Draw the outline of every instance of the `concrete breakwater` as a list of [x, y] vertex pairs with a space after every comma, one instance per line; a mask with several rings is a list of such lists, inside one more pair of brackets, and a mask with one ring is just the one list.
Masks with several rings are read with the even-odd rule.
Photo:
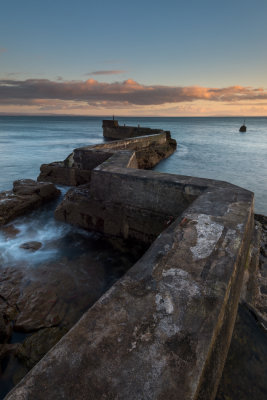
[[[145, 165], [150, 167], [175, 149], [175, 145], [167, 132], [150, 136], [77, 149], [63, 162], [42, 166], [39, 179], [75, 185], [67, 194], [55, 213], [57, 218], [85, 228], [128, 239], [133, 238], [152, 244], [142, 258], [86, 312], [81, 319], [14, 389], [6, 398], [44, 399], [51, 398], [74, 399], [214, 399], [218, 387], [231, 339], [246, 268], [252, 264], [254, 230], [253, 193], [225, 182], [174, 175], [156, 173], [152, 171], [139, 169]], [[246, 273], [245, 288], [250, 287], [252, 273]], [[243, 290], [245, 300], [249, 291]]]
[[138, 124], [138, 127], [130, 126], [120, 126], [118, 122], [119, 121], [112, 119], [114, 120], [103, 120], [102, 124], [103, 130], [103, 136], [108, 139], [122, 140], [126, 138], [130, 138], [143, 136], [148, 135], [153, 135], [164, 132], [163, 130], [159, 129], [153, 129], [146, 127], [140, 127]]

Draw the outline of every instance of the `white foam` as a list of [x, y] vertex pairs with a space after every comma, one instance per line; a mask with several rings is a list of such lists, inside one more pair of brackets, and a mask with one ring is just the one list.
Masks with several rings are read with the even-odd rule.
[[[30, 217], [23, 217], [17, 220], [12, 225], [20, 232], [14, 237], [8, 237], [2, 232], [0, 232], [0, 264], [3, 266], [10, 266], [22, 262], [27, 262], [27, 265], [35, 265], [42, 262], [54, 259], [60, 251], [57, 247], [53, 248], [51, 246], [54, 241], [61, 239], [70, 232], [72, 226], [58, 222], [53, 218], [53, 214], [50, 210], [45, 212], [32, 214]], [[42, 246], [39, 250], [32, 252], [19, 247], [23, 244], [24, 242], [37, 241], [42, 243]]]

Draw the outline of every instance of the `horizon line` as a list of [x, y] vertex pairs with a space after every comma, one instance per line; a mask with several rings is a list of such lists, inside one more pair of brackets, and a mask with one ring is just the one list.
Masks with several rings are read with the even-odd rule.
[[105, 114], [101, 115], [73, 114], [67, 114], [45, 113], [38, 114], [32, 113], [4, 113], [0, 112], [0, 117], [3, 116], [11, 117], [13, 116], [40, 117], [44, 116], [57, 117], [86, 117], [103, 118], [101, 117], [110, 118], [123, 118], [240, 118], [244, 119], [249, 118], [267, 118], [267, 115], [256, 115], [258, 116], [252, 115], [189, 115], [179, 116], [171, 115], [173, 116], [165, 115], [160, 116], [156, 115], [119, 115], [117, 116], [114, 114], [109, 115]]

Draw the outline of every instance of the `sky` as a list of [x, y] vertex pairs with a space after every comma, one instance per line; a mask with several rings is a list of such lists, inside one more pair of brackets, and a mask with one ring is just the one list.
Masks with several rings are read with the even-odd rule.
[[117, 0], [74, 0], [2, 0], [0, 18], [0, 114], [37, 114], [155, 116], [267, 116], [267, 0], [164, 0], [136, 0], [132, 2]]

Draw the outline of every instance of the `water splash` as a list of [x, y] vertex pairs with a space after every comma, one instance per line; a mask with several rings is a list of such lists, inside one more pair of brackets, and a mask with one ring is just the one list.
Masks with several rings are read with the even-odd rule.
[[[55, 246], [55, 243], [64, 238], [71, 231], [71, 226], [57, 221], [53, 218], [53, 210], [47, 210], [43, 211], [35, 212], [27, 216], [18, 219], [12, 224], [8, 224], [15, 228], [18, 232], [17, 234], [11, 237], [3, 232], [0, 232], [0, 261], [2, 266], [13, 266], [19, 263], [27, 264], [29, 266], [54, 259], [60, 256], [62, 252], [60, 248]], [[32, 252], [19, 247], [24, 243], [34, 241], [40, 242], [42, 246], [39, 250]]]

